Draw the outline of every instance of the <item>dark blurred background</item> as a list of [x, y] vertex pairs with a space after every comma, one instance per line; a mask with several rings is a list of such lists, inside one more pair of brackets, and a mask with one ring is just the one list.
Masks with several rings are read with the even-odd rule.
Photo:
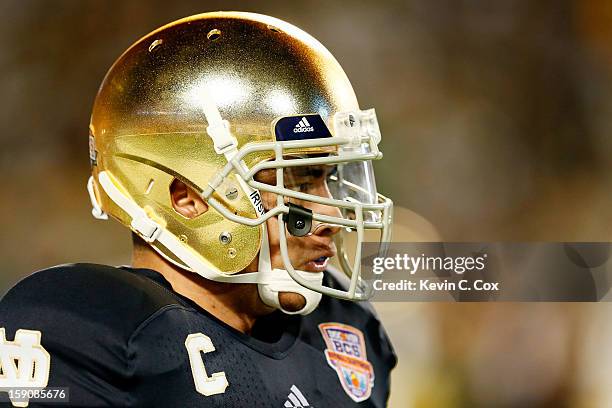
[[[287, 20], [317, 37], [336, 57], [349, 75], [363, 108], [375, 107], [382, 127], [384, 160], [376, 164], [379, 189], [401, 206], [397, 240], [429, 239], [436, 234], [413, 211], [429, 221], [445, 241], [610, 241], [612, 236], [611, 185], [612, 169], [612, 1], [527, 1], [422, 0], [333, 2], [329, 1], [84, 1], [2, 0], [0, 34], [0, 178], [3, 184], [0, 203], [0, 221], [2, 228], [0, 294], [32, 271], [55, 264], [80, 261], [120, 264], [129, 263], [130, 236], [119, 224], [93, 220], [85, 187], [89, 172], [87, 138], [89, 114], [96, 91], [108, 67], [131, 43], [155, 28], [180, 17], [215, 10], [254, 11]], [[390, 407], [612, 407], [612, 351], [606, 351], [612, 339], [612, 309], [606, 304], [402, 304], [377, 304], [401, 360], [395, 373]]]

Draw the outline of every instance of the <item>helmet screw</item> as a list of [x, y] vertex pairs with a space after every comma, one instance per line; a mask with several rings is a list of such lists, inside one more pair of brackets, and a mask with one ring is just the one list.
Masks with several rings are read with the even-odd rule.
[[182, 234], [179, 236], [179, 240], [184, 243], [186, 243], [188, 240], [187, 236]]
[[225, 191], [225, 195], [228, 200], [235, 200], [238, 196], [238, 190], [236, 187], [232, 186]]
[[226, 245], [230, 243], [232, 241], [232, 237], [230, 233], [228, 232], [222, 232], [219, 236], [219, 240], [222, 244]]
[[353, 127], [355, 123], [355, 118], [351, 113], [348, 117], [348, 123], [349, 127]]
[[237, 254], [237, 252], [235, 248], [229, 248], [228, 251], [228, 256], [231, 258], [235, 258]]
[[302, 220], [297, 220], [295, 224], [296, 228], [299, 229], [303, 229], [305, 226], [305, 222]]

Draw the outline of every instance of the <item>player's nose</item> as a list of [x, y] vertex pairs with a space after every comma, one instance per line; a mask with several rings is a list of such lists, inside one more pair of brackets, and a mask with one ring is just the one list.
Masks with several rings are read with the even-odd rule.
[[[313, 226], [312, 234], [323, 237], [331, 237], [340, 232], [342, 227], [340, 225], [329, 223], [320, 223]], [[342, 214], [339, 208], [331, 206], [323, 205], [318, 205], [317, 208], [313, 208], [313, 212], [324, 215], [336, 218], [342, 218]]]

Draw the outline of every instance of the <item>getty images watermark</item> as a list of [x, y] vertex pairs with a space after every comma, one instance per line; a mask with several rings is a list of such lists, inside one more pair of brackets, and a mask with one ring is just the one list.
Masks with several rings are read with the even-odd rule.
[[380, 254], [378, 244], [364, 243], [362, 249], [362, 276], [374, 294], [372, 300], [377, 301], [588, 301], [611, 300], [610, 287], [612, 280], [612, 271], [610, 259], [610, 243], [593, 243], [392, 243], [385, 254]]
[[[467, 271], [483, 271], [486, 266], [487, 253], [480, 256], [460, 256], [456, 257], [428, 256], [422, 254], [416, 257], [405, 254], [397, 254], [393, 257], [374, 257], [372, 263], [372, 273], [380, 276], [383, 272], [391, 270], [404, 271], [413, 276], [419, 271], [433, 272], [438, 271], [452, 272], [461, 276]], [[378, 291], [383, 290], [434, 291], [443, 290], [450, 291], [458, 289], [463, 290], [499, 290], [499, 282], [486, 282], [481, 279], [477, 279], [472, 282], [467, 279], [461, 279], [455, 282], [448, 279], [441, 280], [424, 278], [414, 279], [402, 279], [398, 281], [386, 282], [382, 278], [373, 280], [374, 289]]]

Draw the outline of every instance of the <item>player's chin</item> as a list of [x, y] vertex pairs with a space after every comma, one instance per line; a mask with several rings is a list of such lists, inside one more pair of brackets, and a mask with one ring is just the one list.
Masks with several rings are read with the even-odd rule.
[[279, 302], [282, 308], [287, 311], [292, 312], [296, 312], [304, 308], [306, 304], [306, 300], [301, 294], [290, 292], [279, 292]]

